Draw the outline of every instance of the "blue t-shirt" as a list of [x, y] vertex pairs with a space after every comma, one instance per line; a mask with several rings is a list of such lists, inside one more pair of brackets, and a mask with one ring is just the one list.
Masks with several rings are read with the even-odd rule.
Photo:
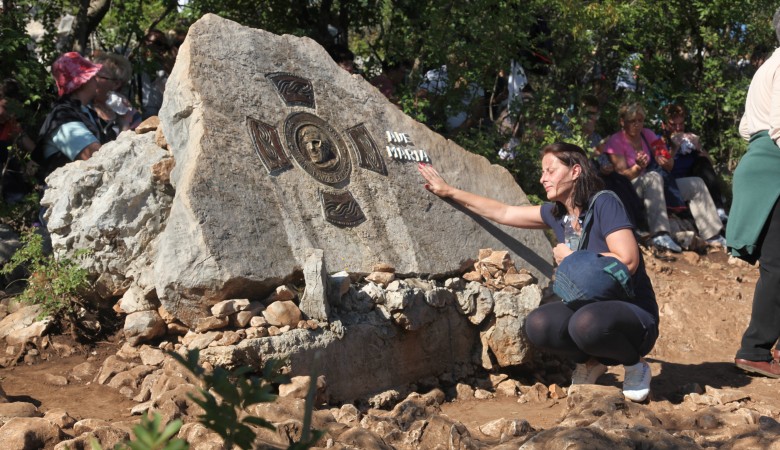
[[[92, 144], [100, 141], [87, 127], [83, 122], [75, 121], [62, 124], [48, 140], [44, 144], [44, 158], [48, 158], [58, 152], [65, 154], [71, 161], [75, 161], [80, 153], [88, 146]], [[89, 117], [94, 119], [85, 106], [81, 106], [81, 110]]]
[[[588, 243], [586, 249], [598, 253], [605, 253], [609, 251], [606, 241], [606, 237], [613, 232], [623, 229], [632, 229], [633, 225], [629, 219], [624, 207], [618, 198], [611, 195], [601, 195], [596, 200], [593, 206], [594, 210], [592, 225], [589, 234]], [[658, 308], [651, 282], [646, 272], [643, 257], [640, 251], [640, 259], [638, 268], [632, 277], [633, 285], [636, 297], [632, 302], [652, 315], [658, 321]], [[554, 218], [552, 211], [555, 203], [546, 203], [541, 206], [541, 213], [543, 221], [552, 229], [558, 242], [564, 242], [564, 215], [559, 219]], [[580, 218], [582, 224], [586, 211], [582, 211]]]

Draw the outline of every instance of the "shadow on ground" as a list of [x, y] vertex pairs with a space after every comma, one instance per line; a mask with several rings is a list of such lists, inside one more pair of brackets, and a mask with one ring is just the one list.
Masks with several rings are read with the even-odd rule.
[[703, 390], [707, 385], [717, 389], [737, 389], [749, 385], [753, 377], [736, 367], [732, 362], [706, 362], [698, 364], [682, 364], [648, 358], [648, 362], [661, 364], [661, 373], [655, 376], [652, 382], [652, 390], [657, 398], [663, 397], [675, 403], [682, 401], [686, 391], [686, 386], [696, 382]]

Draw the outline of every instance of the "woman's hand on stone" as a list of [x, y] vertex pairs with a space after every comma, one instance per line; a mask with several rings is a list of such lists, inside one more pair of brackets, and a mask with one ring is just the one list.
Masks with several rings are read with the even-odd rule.
[[430, 164], [420, 163], [418, 165], [418, 170], [426, 182], [424, 185], [425, 189], [440, 197], [447, 197], [452, 187], [446, 183], [437, 170], [433, 168]]

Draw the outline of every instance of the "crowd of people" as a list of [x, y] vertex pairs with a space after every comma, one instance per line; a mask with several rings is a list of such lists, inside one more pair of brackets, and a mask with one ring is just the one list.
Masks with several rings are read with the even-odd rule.
[[25, 132], [26, 127], [18, 121], [22, 100], [19, 96], [18, 83], [12, 79], [5, 80], [0, 88], [0, 165], [2, 169], [2, 200], [11, 204], [18, 201], [29, 191], [45, 185], [45, 177], [59, 167], [71, 161], [88, 159], [106, 143], [115, 139], [121, 132], [134, 129], [145, 119], [158, 114], [161, 105], [167, 77], [172, 69], [177, 49], [173, 42], [180, 44], [181, 40], [170, 40], [166, 34], [153, 29], [145, 35], [131, 59], [121, 54], [97, 51], [86, 57], [76, 52], [67, 52], [58, 57], [50, 68], [56, 91], [56, 97], [37, 134]]

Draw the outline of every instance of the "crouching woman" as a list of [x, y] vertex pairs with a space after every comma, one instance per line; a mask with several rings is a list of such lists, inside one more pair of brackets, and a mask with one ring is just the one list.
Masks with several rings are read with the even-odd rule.
[[458, 189], [448, 184], [431, 165], [421, 164], [417, 167], [426, 181], [425, 188], [439, 197], [447, 198], [486, 218], [505, 225], [531, 229], [552, 228], [559, 242], [552, 251], [558, 266], [575, 251], [565, 244], [564, 229], [570, 225], [579, 234], [588, 209], [592, 208], [592, 220], [584, 250], [616, 259], [629, 270], [633, 294], [574, 306], [560, 302], [546, 303], [530, 313], [526, 319], [525, 330], [531, 342], [539, 348], [565, 355], [576, 363], [571, 384], [594, 384], [610, 365], [623, 365], [625, 369], [623, 394], [632, 401], [644, 401], [649, 394], [651, 377], [650, 366], [642, 359], [652, 348], [658, 336], [658, 309], [653, 289], [634, 235], [632, 225], [620, 200], [615, 195], [599, 195], [591, 206], [591, 201], [604, 185], [589, 163], [586, 153], [578, 146], [565, 143], [555, 143], [542, 148], [542, 175], [540, 180], [550, 201], [540, 206], [513, 206]]

